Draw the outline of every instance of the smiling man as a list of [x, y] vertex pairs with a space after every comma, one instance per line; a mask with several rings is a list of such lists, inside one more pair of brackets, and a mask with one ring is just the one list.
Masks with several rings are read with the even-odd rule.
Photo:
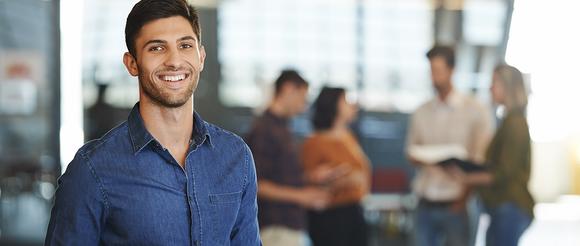
[[123, 61], [129, 73], [139, 79], [139, 101], [132, 110], [127, 121], [112, 130], [99, 139], [89, 142], [79, 150], [64, 174], [60, 177], [45, 244], [50, 245], [260, 245], [257, 220], [256, 181], [253, 159], [247, 146], [239, 137], [204, 121], [194, 112], [193, 97], [204, 64], [205, 52], [200, 39], [200, 28], [196, 11], [183, 0], [142, 0], [134, 6], [127, 19], [125, 31], [128, 52], [124, 54]]

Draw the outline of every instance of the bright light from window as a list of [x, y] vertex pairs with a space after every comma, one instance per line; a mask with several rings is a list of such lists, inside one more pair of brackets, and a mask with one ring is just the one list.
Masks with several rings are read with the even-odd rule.
[[84, 137], [83, 130], [83, 114], [82, 91], [82, 71], [81, 67], [82, 55], [82, 13], [84, 0], [60, 0], [60, 7], [61, 50], [61, 113], [60, 142], [60, 151], [62, 172], [64, 172], [68, 164], [73, 158], [76, 151], [82, 146]]
[[580, 33], [576, 31], [580, 18], [577, 12], [580, 7], [580, 2], [565, 0], [544, 1], [536, 0], [528, 0], [524, 1], [515, 1], [513, 16], [506, 56], [506, 61], [522, 70], [522, 72], [530, 74], [531, 92], [529, 110], [530, 132], [533, 140], [537, 142], [557, 141], [580, 132], [580, 114], [575, 113], [580, 102], [578, 95], [580, 91], [580, 82], [577, 70], [580, 66]]

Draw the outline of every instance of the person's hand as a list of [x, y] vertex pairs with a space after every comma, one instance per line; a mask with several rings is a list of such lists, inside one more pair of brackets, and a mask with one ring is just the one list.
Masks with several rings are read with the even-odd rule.
[[340, 190], [346, 188], [355, 188], [353, 187], [363, 188], [366, 186], [369, 181], [367, 180], [368, 178], [363, 172], [359, 171], [353, 171], [331, 182], [329, 187], [333, 190]]
[[452, 203], [449, 208], [452, 212], [457, 214], [464, 213], [465, 213], [466, 209], [466, 202], [467, 196], [465, 196]]
[[449, 176], [450, 176], [455, 180], [463, 184], [467, 184], [467, 179], [468, 177], [466, 173], [458, 167], [454, 165], [447, 167], [446, 170]]
[[425, 163], [417, 159], [410, 155], [407, 155], [407, 160], [408, 158], [409, 163], [417, 167], [421, 167], [432, 166], [427, 163]]
[[[458, 182], [466, 187], [467, 187], [468, 183], [468, 174], [467, 174], [461, 169], [455, 165], [451, 165], [451, 166], [445, 168], [446, 171], [449, 176]], [[467, 196], [468, 192], [464, 190], [464, 193], [459, 200], [455, 201], [450, 207], [450, 210], [455, 213], [461, 213], [465, 212], [466, 208]]]
[[313, 187], [305, 187], [300, 191], [299, 196], [298, 203], [302, 206], [309, 209], [316, 210], [322, 210], [326, 208], [329, 204], [331, 196], [328, 191], [324, 189]]
[[337, 166], [334, 166], [327, 164], [322, 165], [318, 167], [310, 173], [308, 178], [309, 182], [316, 184], [322, 184], [330, 182], [345, 175], [350, 172], [352, 168], [348, 164], [344, 163]]

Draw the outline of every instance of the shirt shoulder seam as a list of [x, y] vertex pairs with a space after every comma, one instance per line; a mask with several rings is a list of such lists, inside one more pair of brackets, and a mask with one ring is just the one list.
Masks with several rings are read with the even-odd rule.
[[110, 206], [107, 193], [101, 180], [96, 173], [96, 171], [92, 162], [86, 152], [81, 152], [83, 153], [80, 153], [83, 159], [85, 159], [85, 163], [89, 169], [90, 172], [98, 186], [103, 202], [105, 206], [105, 214], [106, 214]]
[[[121, 130], [121, 128], [125, 127], [126, 123], [127, 122], [124, 122], [117, 127], [113, 129], [108, 133], [104, 136], [96, 140], [95, 141], [94, 139], [95, 143], [87, 147], [84, 153], [87, 156], [93, 152], [98, 148], [104, 144], [110, 139], [117, 136]], [[130, 136], [131, 141], [132, 143], [132, 139]]]

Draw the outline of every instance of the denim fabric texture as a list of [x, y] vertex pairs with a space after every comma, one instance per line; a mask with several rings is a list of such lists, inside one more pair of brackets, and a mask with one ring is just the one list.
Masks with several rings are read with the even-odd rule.
[[184, 169], [151, 135], [146, 129], [136, 104], [127, 120], [101, 138], [87, 143], [80, 149], [59, 180], [45, 245], [261, 245], [258, 228], [256, 195], [257, 189], [256, 176], [253, 159], [249, 149], [242, 139], [235, 135], [203, 121], [198, 114], [194, 113], [194, 129]]
[[467, 215], [465, 212], [455, 212], [447, 207], [432, 207], [419, 205], [416, 211], [415, 226], [415, 245], [420, 246], [464, 246], [468, 245], [469, 239], [469, 227]]
[[520, 238], [532, 222], [532, 219], [524, 209], [518, 207], [515, 203], [508, 202], [500, 204], [498, 207], [487, 209], [491, 219], [489, 227], [486, 234], [486, 245], [491, 246], [517, 246]]

